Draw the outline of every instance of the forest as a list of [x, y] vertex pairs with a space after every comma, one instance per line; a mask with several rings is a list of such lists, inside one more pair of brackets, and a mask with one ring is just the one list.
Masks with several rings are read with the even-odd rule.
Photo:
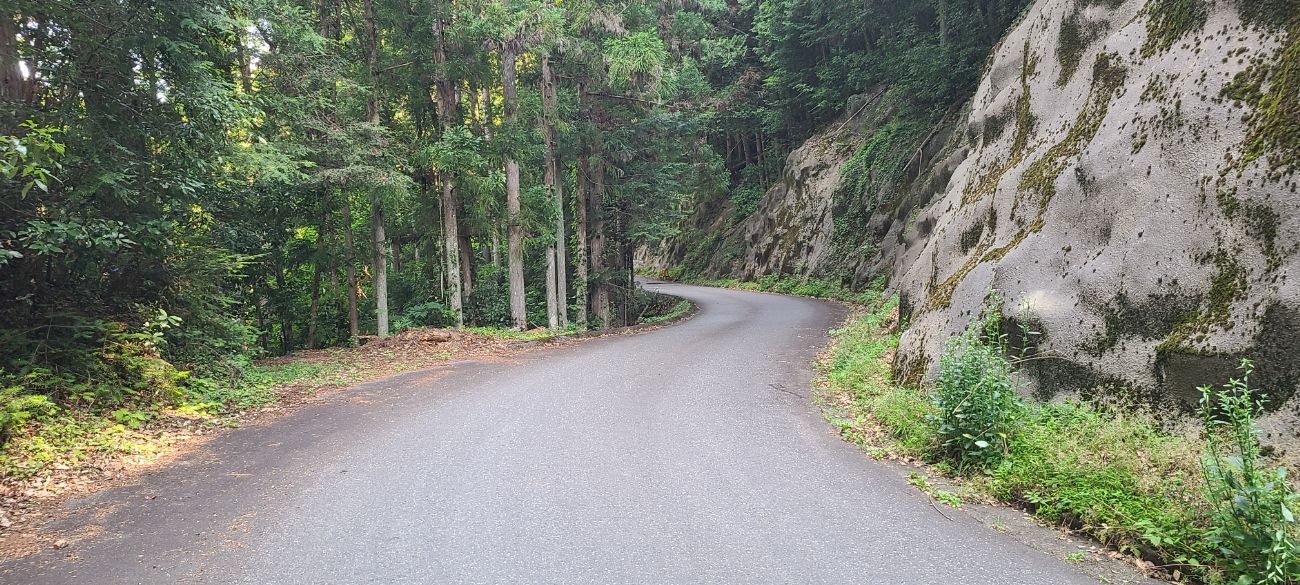
[[884, 582], [1082, 582], [1299, 583], [1300, 360], [1300, 204], [1300, 0], [0, 0], [0, 581], [59, 582], [76, 573], [149, 583], [171, 569], [225, 582], [333, 576], [347, 583], [445, 575], [441, 581], [627, 581], [698, 582], [875, 579]]
[[176, 392], [235, 375], [253, 359], [312, 348], [354, 344], [418, 326], [578, 329], [611, 327], [634, 321], [647, 300], [633, 286], [633, 249], [675, 235], [679, 220], [700, 204], [753, 207], [793, 146], [838, 115], [851, 95], [887, 87], [907, 110], [934, 117], [967, 100], [992, 45], [1026, 5], [1025, 0], [941, 0], [846, 3], [828, 0], [569, 0], [359, 0], [83, 1], [16, 0], [0, 16], [0, 313], [0, 386], [10, 422], [35, 405], [90, 410], [168, 399], [160, 387]]

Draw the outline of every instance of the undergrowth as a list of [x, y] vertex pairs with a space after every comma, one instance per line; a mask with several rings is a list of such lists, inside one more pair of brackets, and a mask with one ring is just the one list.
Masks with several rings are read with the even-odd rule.
[[693, 306], [691, 302], [686, 300], [681, 300], [673, 305], [673, 308], [667, 312], [659, 315], [644, 317], [640, 320], [640, 324], [653, 324], [669, 322], [680, 318], [689, 313]]
[[883, 279], [872, 283], [866, 290], [858, 291], [845, 287], [835, 280], [815, 277], [800, 278], [792, 275], [780, 277], [773, 275], [766, 275], [752, 281], [743, 281], [733, 278], [713, 280], [699, 280], [685, 279], [686, 282], [708, 286], [785, 294], [838, 300], [861, 305], [880, 303], [884, 283]]
[[[153, 455], [159, 451], [160, 429], [183, 421], [212, 426], [227, 425], [232, 414], [276, 402], [278, 389], [299, 384], [321, 385], [350, 383], [360, 376], [343, 350], [329, 350], [323, 360], [259, 364], [244, 360], [228, 364], [223, 377], [182, 376], [166, 400], [155, 399], [153, 389], [136, 392], [120, 388], [121, 399], [107, 400], [89, 390], [67, 396], [56, 402], [36, 392], [49, 380], [50, 372], [35, 370], [21, 375], [7, 374], [0, 378], [0, 403], [4, 403], [4, 442], [0, 449], [0, 479], [19, 480], [36, 476], [57, 468], [73, 468], [92, 459], [96, 454]], [[94, 387], [83, 382], [70, 388]]]
[[899, 322], [898, 297], [884, 297], [880, 281], [868, 291], [852, 292], [826, 281], [767, 277], [756, 282], [712, 281], [710, 285], [839, 299], [857, 303], [860, 310], [833, 334], [834, 343], [822, 365], [823, 387], [819, 398], [842, 435], [878, 457], [886, 455], [924, 461], [960, 480], [972, 490], [1031, 511], [1042, 521], [1079, 530], [1114, 548], [1147, 559], [1177, 580], [1211, 583], [1300, 583], [1296, 552], [1295, 493], [1282, 469], [1268, 467], [1253, 424], [1259, 406], [1242, 397], [1256, 396], [1244, 377], [1219, 391], [1204, 389], [1203, 415], [1208, 432], [1162, 420], [1144, 407], [1093, 400], [1045, 403], [1024, 399], [1016, 364], [1028, 356], [1010, 354], [1007, 347], [1020, 347], [999, 334], [996, 301], [963, 333], [951, 340], [941, 361], [939, 379], [923, 387], [897, 384], [893, 366], [904, 324]]

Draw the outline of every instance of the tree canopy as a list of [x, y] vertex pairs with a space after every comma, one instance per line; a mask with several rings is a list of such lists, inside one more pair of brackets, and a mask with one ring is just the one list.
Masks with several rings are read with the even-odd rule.
[[990, 48], [1026, 0], [867, 0], [849, 5], [827, 0], [241, 0], [145, 2], [137, 0], [15, 1], [0, 13], [0, 218], [0, 371], [30, 391], [104, 399], [144, 391], [147, 365], [156, 361], [211, 376], [224, 375], [251, 357], [340, 344], [415, 326], [605, 327], [633, 322], [641, 302], [632, 283], [634, 249], [673, 235], [693, 205], [722, 198], [747, 206], [778, 175], [785, 153], [843, 111], [850, 96], [879, 87], [894, 87], [909, 111], [947, 112], [967, 99]]

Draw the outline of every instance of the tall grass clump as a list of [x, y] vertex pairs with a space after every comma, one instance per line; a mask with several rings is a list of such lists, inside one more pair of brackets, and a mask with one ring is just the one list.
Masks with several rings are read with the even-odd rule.
[[929, 397], [921, 388], [896, 385], [890, 361], [898, 349], [898, 297], [894, 296], [878, 304], [832, 333], [836, 341], [832, 349], [827, 370], [827, 378], [831, 389], [852, 399], [855, 418], [873, 422], [873, 430], [886, 434], [898, 451], [912, 457], [923, 457], [930, 451], [934, 441], [933, 430], [927, 419], [933, 410]]
[[1288, 483], [1286, 467], [1270, 467], [1265, 460], [1255, 422], [1263, 408], [1263, 402], [1255, 398], [1248, 384], [1252, 366], [1250, 360], [1243, 360], [1240, 367], [1244, 374], [1217, 389], [1206, 386], [1201, 388], [1200, 414], [1205, 428], [1206, 446], [1203, 465], [1212, 512], [1213, 529], [1208, 533], [1208, 540], [1226, 560], [1226, 570], [1236, 583], [1287, 584], [1300, 582], [1300, 560], [1297, 556], [1297, 494]]
[[940, 359], [940, 369], [932, 394], [935, 410], [931, 417], [938, 443], [938, 454], [956, 464], [959, 470], [991, 468], [1008, 453], [1013, 436], [1026, 410], [1018, 392], [1016, 371], [1007, 356], [1007, 336], [1000, 333], [1001, 313], [999, 307], [1000, 299], [993, 295], [980, 318], [971, 323], [962, 334], [950, 338]]

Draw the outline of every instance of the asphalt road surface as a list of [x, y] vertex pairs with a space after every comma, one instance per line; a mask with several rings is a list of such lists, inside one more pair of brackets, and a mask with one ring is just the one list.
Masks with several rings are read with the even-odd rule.
[[611, 583], [1057, 584], [1093, 582], [1064, 561], [1030, 549], [952, 509], [943, 516], [896, 471], [881, 466], [838, 438], [810, 400], [811, 363], [844, 313], [832, 304], [774, 295], [654, 283], [651, 287], [692, 299], [702, 311], [686, 322], [658, 330], [541, 350], [504, 362], [463, 362], [439, 370], [404, 374], [341, 392], [271, 423], [230, 432], [141, 481], [78, 501], [67, 528], [90, 522], [102, 528], [69, 546], [0, 565], [0, 582], [9, 584], [228, 583]]

